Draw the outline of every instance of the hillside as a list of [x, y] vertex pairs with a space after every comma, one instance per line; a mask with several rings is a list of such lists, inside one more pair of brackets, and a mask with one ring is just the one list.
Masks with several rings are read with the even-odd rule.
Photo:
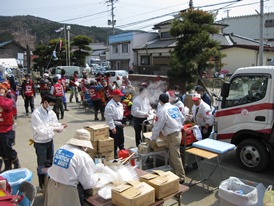
[[[16, 16], [10, 17], [4, 16], [0, 16], [0, 43], [5, 41], [14, 40], [18, 42], [23, 46], [26, 46], [27, 42], [33, 50], [36, 44], [41, 43], [46, 43], [50, 39], [58, 38], [60, 34], [54, 31], [64, 26], [63, 24], [45, 19], [37, 17], [31, 16]], [[69, 24], [71, 27], [70, 34], [72, 38], [77, 35], [85, 35], [93, 39], [93, 42], [107, 42], [107, 35], [111, 33], [111, 28], [102, 28], [93, 26], [91, 27], [82, 26], [74, 24]], [[115, 33], [119, 33], [122, 31], [120, 30]]]

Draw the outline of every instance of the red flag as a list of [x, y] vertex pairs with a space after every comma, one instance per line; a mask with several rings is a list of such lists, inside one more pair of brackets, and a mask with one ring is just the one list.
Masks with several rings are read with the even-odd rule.
[[59, 47], [60, 52], [62, 48], [62, 40], [60, 38]]

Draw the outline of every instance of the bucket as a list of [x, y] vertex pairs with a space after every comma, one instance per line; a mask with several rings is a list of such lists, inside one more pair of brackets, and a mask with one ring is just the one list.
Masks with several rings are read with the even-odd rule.
[[[9, 170], [7, 171], [2, 173], [1, 176], [2, 176], [7, 180], [10, 185], [12, 189], [12, 195], [15, 195], [17, 192], [22, 182], [27, 181], [31, 182], [32, 181], [32, 177], [33, 175], [31, 171], [26, 168], [21, 168], [17, 169]], [[30, 204], [30, 202], [25, 196], [23, 200], [20, 204], [22, 206], [29, 206]]]

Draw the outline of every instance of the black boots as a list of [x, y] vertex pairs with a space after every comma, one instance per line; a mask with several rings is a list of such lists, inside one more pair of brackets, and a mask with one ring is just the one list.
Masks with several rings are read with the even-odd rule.
[[64, 117], [64, 111], [61, 111], [61, 119], [65, 118]]
[[12, 165], [11, 161], [7, 160], [4, 160], [4, 164], [5, 166], [3, 171], [0, 172], [4, 172], [12, 169]]
[[67, 103], [63, 103], [64, 105], [64, 111], [69, 111], [67, 108]]

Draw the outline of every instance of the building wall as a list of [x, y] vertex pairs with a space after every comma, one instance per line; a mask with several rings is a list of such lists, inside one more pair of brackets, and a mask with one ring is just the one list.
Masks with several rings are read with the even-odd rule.
[[[252, 39], [259, 40], [260, 32], [260, 16], [258, 15], [250, 15], [246, 16], [242, 16], [236, 17], [224, 18], [218, 22], [223, 23], [229, 25], [228, 27], [224, 28], [223, 32], [226, 33], [232, 33]], [[264, 29], [263, 31], [264, 41], [268, 43], [271, 43], [271, 45], [274, 45], [274, 26], [270, 27], [265, 27], [265, 21], [268, 20], [273, 20], [274, 23], [274, 13], [269, 13], [264, 15]]]
[[6, 47], [1, 47], [0, 50], [0, 58], [16, 58], [17, 60], [18, 56], [18, 53], [24, 53], [25, 51], [21, 48], [12, 43], [5, 46]]
[[[258, 51], [254, 50], [235, 47], [232, 48], [226, 49], [221, 50], [222, 54], [226, 54], [226, 57], [222, 58], [222, 62], [224, 65], [222, 69], [223, 70], [228, 70], [231, 75], [236, 69], [237, 69], [241, 67], [253, 66], [257, 66], [258, 65], [259, 55]], [[271, 59], [274, 55], [274, 51], [271, 52], [264, 52], [263, 61], [263, 65], [270, 65], [270, 61], [266, 61]]]

